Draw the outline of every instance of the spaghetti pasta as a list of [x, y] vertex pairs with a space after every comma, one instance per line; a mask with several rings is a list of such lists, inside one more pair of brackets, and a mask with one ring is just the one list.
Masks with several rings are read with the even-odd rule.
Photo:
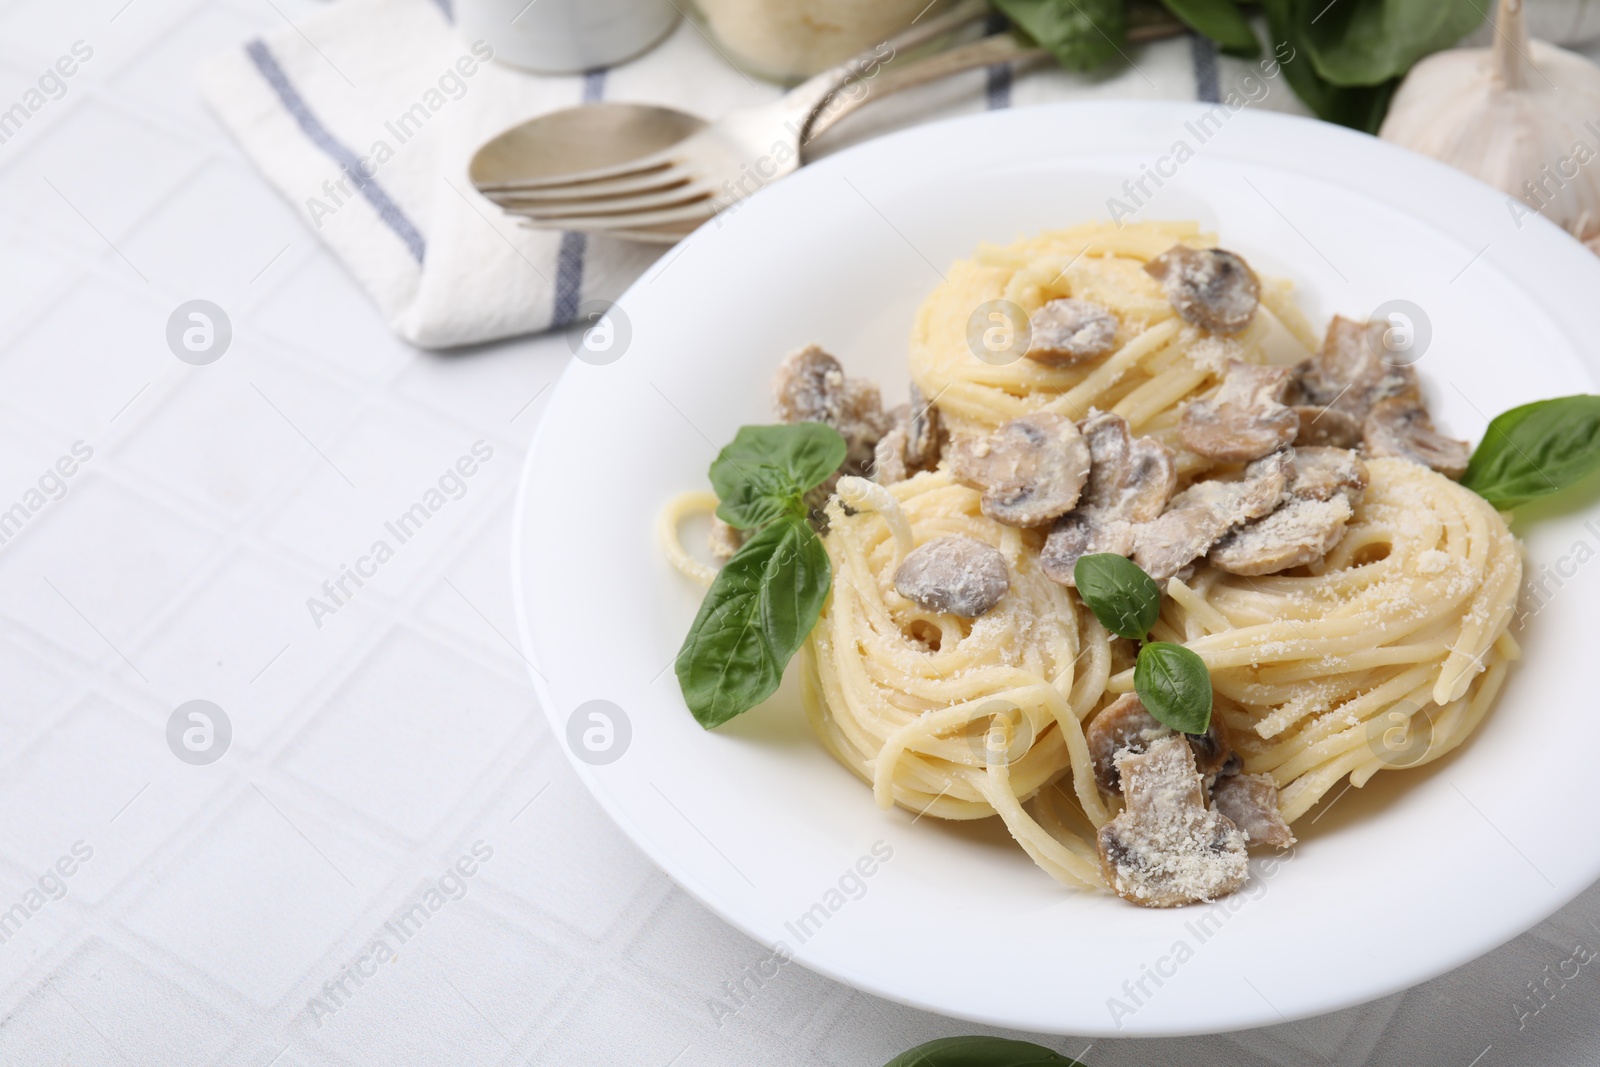
[[[1096, 409], [1124, 416], [1134, 433], [1152, 436], [1176, 451], [1180, 473], [1189, 477], [1210, 468], [1211, 463], [1182, 448], [1176, 433], [1181, 403], [1204, 394], [1218, 381], [1229, 358], [1252, 363], [1294, 363], [1317, 348], [1316, 338], [1291, 298], [1289, 282], [1262, 278], [1263, 310], [1244, 332], [1230, 337], [1209, 334], [1179, 319], [1144, 265], [1179, 241], [1203, 248], [1216, 243], [1191, 223], [1144, 223], [1127, 225], [1089, 224], [1000, 247], [984, 246], [974, 260], [956, 262], [916, 315], [910, 342], [910, 374], [924, 397], [935, 398], [941, 415], [954, 433], [987, 433], [1008, 420], [1043, 409], [1077, 420]], [[1066, 368], [1037, 362], [1012, 351], [998, 365], [976, 357], [968, 333], [972, 311], [998, 299], [1012, 302], [1028, 315], [1050, 300], [1062, 297], [1089, 298], [1118, 317], [1117, 347], [1105, 359]]]
[[[1006, 526], [985, 512], [980, 491], [957, 482], [945, 463], [886, 486], [846, 477], [826, 507], [825, 543], [833, 586], [803, 650], [802, 695], [814, 731], [835, 759], [872, 787], [877, 803], [957, 821], [996, 816], [1042, 869], [1067, 886], [1100, 889], [1108, 885], [1095, 834], [1119, 814], [1122, 799], [1101, 793], [1086, 730], [1091, 718], [1133, 687], [1133, 642], [1110, 635], [1074, 591], [1045, 575], [1039, 558], [1048, 529]], [[1480, 496], [1408, 458], [1367, 458], [1366, 483], [1334, 545], [1317, 561], [1254, 577], [1225, 572], [1202, 559], [1169, 580], [1151, 639], [1181, 643], [1203, 660], [1210, 673], [1215, 709], [1247, 774], [1271, 776], [1283, 821], [1293, 824], [1343, 779], [1360, 788], [1378, 772], [1431, 762], [1460, 745], [1484, 718], [1519, 651], [1509, 631], [1521, 583], [1521, 549], [1502, 516]], [[1214, 335], [1181, 320], [1144, 265], [1179, 241], [1201, 249], [1214, 243], [1192, 223], [1090, 225], [980, 251], [975, 260], [957, 264], [919, 311], [911, 340], [911, 377], [953, 435], [987, 434], [1012, 419], [1044, 410], [1074, 420], [1107, 410], [1171, 448], [1182, 484], [1236, 470], [1183, 448], [1177, 429], [1189, 403], [1213, 395], [1228, 360], [1285, 364], [1306, 359], [1318, 344], [1283, 282], [1261, 279], [1261, 311], [1237, 335]], [[1117, 316], [1116, 346], [1103, 356], [1065, 367], [1027, 359], [996, 365], [978, 358], [966, 342], [969, 310], [991, 300], [1011, 300], [1028, 312], [1067, 295], [1093, 301]], [[1004, 597], [975, 619], [933, 611], [896, 590], [896, 572], [912, 549], [952, 535], [975, 539], [1003, 554], [1010, 583]], [[662, 514], [658, 533], [674, 566], [704, 584], [716, 573], [684, 549], [677, 532], [684, 517], [716, 507], [713, 494], [679, 496]]]

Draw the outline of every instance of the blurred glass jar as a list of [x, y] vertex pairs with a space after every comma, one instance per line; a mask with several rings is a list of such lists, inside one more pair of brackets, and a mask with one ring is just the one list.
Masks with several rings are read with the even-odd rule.
[[793, 83], [846, 60], [904, 30], [925, 11], [932, 12], [945, 5], [940, 0], [802, 0], [695, 0], [697, 18], [728, 58], [746, 72], [779, 83]]
[[493, 48], [496, 60], [539, 73], [571, 73], [608, 67], [634, 57], [659, 42], [675, 25], [680, 14], [674, 0], [456, 0], [456, 14], [461, 32], [467, 40], [484, 40]]

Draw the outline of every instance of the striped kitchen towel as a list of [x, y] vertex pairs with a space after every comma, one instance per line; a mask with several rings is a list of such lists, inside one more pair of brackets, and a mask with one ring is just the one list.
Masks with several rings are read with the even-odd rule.
[[[780, 91], [731, 69], [694, 25], [685, 23], [647, 55], [609, 70], [571, 76], [538, 76], [495, 62], [490, 45], [460, 36], [453, 23], [449, 0], [345, 0], [207, 61], [199, 72], [202, 96], [257, 166], [350, 270], [397, 333], [416, 345], [440, 349], [565, 326], [586, 300], [615, 299], [662, 251], [660, 246], [524, 228], [475, 192], [466, 177], [467, 163], [482, 142], [522, 120], [583, 102], [625, 100], [669, 105], [713, 119], [731, 109], [770, 100]], [[965, 111], [1079, 97], [1219, 99], [1250, 67], [1218, 58], [1208, 41], [1186, 37], [1130, 50], [1129, 63], [1094, 76], [1068, 75], [1052, 68], [1016, 74], [1002, 67], [961, 76], [876, 103], [841, 123], [808, 151], [813, 157], [904, 125]], [[1260, 106], [1296, 106], [1285, 91]]]

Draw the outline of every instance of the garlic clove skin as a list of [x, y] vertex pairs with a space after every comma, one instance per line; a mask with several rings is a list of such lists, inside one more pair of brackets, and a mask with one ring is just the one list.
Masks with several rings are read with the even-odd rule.
[[1600, 238], [1600, 68], [1583, 57], [1525, 35], [1521, 0], [1502, 0], [1497, 14], [1495, 43], [1491, 48], [1452, 49], [1429, 56], [1414, 66], [1397, 91], [1378, 136], [1459, 168], [1517, 199], [1508, 209], [1520, 227], [1531, 213], [1540, 214], [1582, 239]]

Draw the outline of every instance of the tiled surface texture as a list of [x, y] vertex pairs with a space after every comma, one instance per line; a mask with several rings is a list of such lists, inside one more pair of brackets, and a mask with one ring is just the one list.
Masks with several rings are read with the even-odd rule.
[[[0, 0], [0, 109], [81, 39], [94, 55], [0, 150], [0, 501], [24, 507], [0, 542], [0, 1061], [5, 1064], [316, 1065], [484, 1064], [873, 1067], [920, 1040], [980, 1029], [889, 1003], [788, 966], [729, 1018], [714, 1001], [767, 951], [721, 923], [649, 865], [581, 789], [535, 707], [514, 639], [508, 567], [512, 491], [546, 386], [571, 356], [564, 338], [533, 339], [443, 356], [397, 342], [296, 212], [266, 187], [198, 103], [191, 71], [206, 54], [314, 11], [312, 0]], [[1254, 1033], [1154, 1042], [1041, 1039], [1092, 1064], [1593, 1064], [1600, 1061], [1594, 972], [1561, 979], [1575, 945], [1600, 947], [1600, 892], [1592, 891], [1534, 932], [1451, 975], [1371, 1006]], [[318, 615], [310, 609], [402, 514], [478, 443], [492, 458], [373, 576]], [[200, 296], [223, 306], [235, 329], [232, 349], [209, 367], [177, 361], [163, 340], [169, 314]], [[215, 701], [230, 718], [231, 749], [210, 766], [182, 763], [167, 747], [168, 716], [192, 699]]]

